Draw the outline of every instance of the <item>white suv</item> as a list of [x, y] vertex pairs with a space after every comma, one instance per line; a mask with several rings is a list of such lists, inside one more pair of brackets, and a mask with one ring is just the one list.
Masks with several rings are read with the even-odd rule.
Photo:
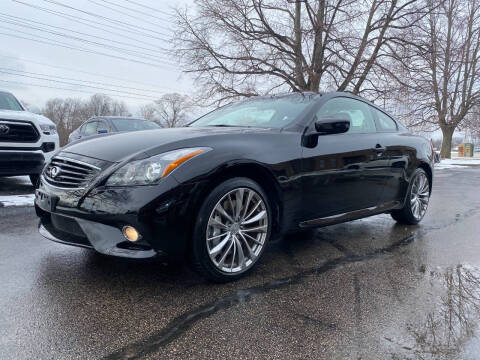
[[32, 113], [26, 110], [16, 98], [9, 92], [0, 91], [0, 176], [29, 175], [33, 185], [37, 185], [39, 177], [44, 165], [59, 147], [59, 138], [54, 123], [46, 117]]

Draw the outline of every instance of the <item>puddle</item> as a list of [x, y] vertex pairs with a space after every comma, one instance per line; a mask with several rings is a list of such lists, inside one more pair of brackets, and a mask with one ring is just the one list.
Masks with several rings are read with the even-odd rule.
[[455, 268], [435, 269], [425, 273], [426, 278], [430, 283], [431, 287], [430, 292], [435, 295], [429, 301], [431, 308], [418, 322], [408, 323], [406, 327], [407, 340], [402, 343], [398, 343], [394, 339], [386, 338], [387, 341], [396, 343], [396, 348], [391, 359], [478, 359], [479, 345], [477, 334], [480, 315], [480, 269], [469, 265], [459, 265]]

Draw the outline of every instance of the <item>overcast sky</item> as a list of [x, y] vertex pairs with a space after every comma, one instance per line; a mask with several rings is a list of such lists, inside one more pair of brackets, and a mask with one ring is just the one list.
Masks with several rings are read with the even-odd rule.
[[19, 98], [41, 108], [47, 99], [54, 97], [74, 97], [85, 98], [97, 92], [105, 93], [116, 99], [125, 101], [134, 114], [140, 105], [147, 103], [167, 92], [192, 93], [192, 80], [181, 72], [176, 59], [167, 56], [160, 48], [168, 48], [173, 28], [171, 15], [173, 6], [192, 4], [192, 0], [0, 0], [0, 88], [12, 92]]

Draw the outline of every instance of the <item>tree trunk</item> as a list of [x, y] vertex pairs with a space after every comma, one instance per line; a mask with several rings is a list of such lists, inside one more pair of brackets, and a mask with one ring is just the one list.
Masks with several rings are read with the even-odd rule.
[[451, 157], [451, 151], [453, 134], [455, 129], [450, 127], [442, 127], [442, 131], [443, 137], [442, 145], [440, 155], [441, 158], [445, 158], [450, 159]]

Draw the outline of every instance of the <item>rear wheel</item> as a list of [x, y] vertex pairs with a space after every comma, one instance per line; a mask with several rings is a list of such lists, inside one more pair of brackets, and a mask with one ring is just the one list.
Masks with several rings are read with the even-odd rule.
[[392, 211], [391, 215], [397, 222], [405, 224], [418, 224], [423, 218], [428, 207], [430, 192], [430, 184], [427, 175], [423, 169], [417, 168], [414, 173], [409, 187], [407, 192], [407, 196], [404, 207], [401, 209]]
[[204, 277], [216, 282], [225, 282], [235, 280], [243, 276], [252, 269], [262, 256], [271, 233], [271, 210], [265, 193], [257, 183], [247, 178], [234, 178], [226, 181], [217, 186], [206, 198], [200, 210], [195, 226], [192, 250], [193, 262], [196, 268]]

